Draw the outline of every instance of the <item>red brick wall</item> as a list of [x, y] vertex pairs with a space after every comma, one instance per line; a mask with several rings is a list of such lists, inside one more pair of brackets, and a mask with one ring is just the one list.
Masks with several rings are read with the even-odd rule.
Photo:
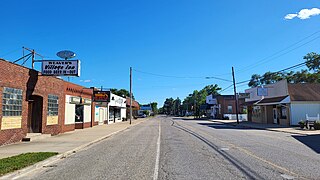
[[69, 125], [63, 125], [62, 128], [62, 133], [71, 131], [75, 130], [75, 124], [71, 124]]
[[[61, 133], [61, 127], [64, 121], [64, 106], [65, 102], [63, 80], [53, 77], [41, 76], [37, 71], [29, 69], [25, 67], [8, 62], [0, 59], [0, 122], [1, 127], [2, 113], [2, 95], [3, 87], [7, 87], [21, 89], [23, 90], [22, 115], [22, 128], [18, 129], [0, 130], [0, 145], [7, 141], [14, 142], [20, 141], [24, 137], [28, 131], [27, 124], [29, 107], [28, 106], [28, 99], [31, 95], [35, 95], [43, 97], [42, 128], [42, 133], [55, 134]], [[48, 94], [58, 95], [59, 99], [59, 108], [58, 125], [52, 125], [48, 126], [46, 125], [47, 119], [47, 110]]]

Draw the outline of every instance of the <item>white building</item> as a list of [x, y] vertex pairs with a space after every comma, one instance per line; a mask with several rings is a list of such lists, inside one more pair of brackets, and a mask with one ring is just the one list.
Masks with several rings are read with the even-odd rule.
[[117, 95], [110, 93], [110, 101], [108, 104], [108, 124], [119, 122], [120, 122], [126, 119], [126, 98], [121, 97]]
[[126, 98], [121, 97], [110, 92], [110, 102], [96, 102], [95, 105], [95, 124], [101, 125], [104, 124], [110, 124], [118, 122], [120, 122], [126, 119]]

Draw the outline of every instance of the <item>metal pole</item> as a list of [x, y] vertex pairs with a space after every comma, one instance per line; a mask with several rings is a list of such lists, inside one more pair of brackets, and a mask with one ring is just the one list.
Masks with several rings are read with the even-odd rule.
[[238, 109], [238, 99], [236, 91], [235, 78], [234, 72], [234, 68], [232, 66], [232, 73], [233, 79], [234, 93], [236, 104], [236, 114], [237, 124], [239, 124]]
[[132, 67], [130, 67], [130, 125], [132, 121]]
[[33, 49], [32, 51], [32, 69], [34, 69], [35, 55], [35, 51]]

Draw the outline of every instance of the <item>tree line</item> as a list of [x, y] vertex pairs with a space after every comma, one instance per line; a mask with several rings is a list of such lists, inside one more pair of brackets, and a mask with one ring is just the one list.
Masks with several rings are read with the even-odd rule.
[[310, 52], [302, 58], [305, 60], [305, 64], [307, 68], [308, 69], [303, 69], [299, 71], [293, 72], [295, 71], [285, 72], [272, 72], [268, 71], [262, 75], [257, 74], [253, 74], [248, 84], [249, 87], [255, 87], [268, 84], [272, 84], [279, 81], [286, 79], [289, 83], [320, 83], [320, 55], [314, 52]]
[[204, 104], [206, 104], [206, 97], [211, 94], [215, 95], [219, 95], [219, 91], [222, 89], [216, 84], [212, 85], [208, 85], [203, 88], [200, 90], [195, 90], [184, 99], [182, 102], [178, 96], [175, 100], [171, 97], [166, 99], [162, 108], [159, 109], [159, 112], [164, 114], [171, 115], [179, 116], [190, 115], [200, 116], [201, 115], [200, 106]]
[[[302, 58], [306, 61], [302, 64], [306, 65], [307, 69], [303, 69], [299, 71], [293, 71], [287, 72], [283, 71], [279, 72], [267, 72], [262, 75], [257, 74], [253, 74], [248, 84], [249, 87], [255, 87], [268, 84], [272, 84], [285, 79], [290, 83], [320, 83], [320, 54], [314, 53], [316, 52], [312, 52], [307, 54]], [[211, 94], [215, 95], [219, 95], [219, 91], [222, 89], [217, 84], [209, 85], [200, 90], [195, 90], [182, 101], [178, 96], [175, 100], [171, 97], [166, 99], [163, 106], [159, 109], [159, 113], [178, 116], [183, 115], [193, 115], [198, 116], [202, 115], [200, 110], [200, 106], [206, 103], [206, 97]]]

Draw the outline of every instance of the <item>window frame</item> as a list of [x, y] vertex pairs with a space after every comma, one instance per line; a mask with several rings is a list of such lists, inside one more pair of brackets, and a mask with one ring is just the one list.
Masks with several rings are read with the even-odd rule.
[[58, 116], [59, 114], [59, 96], [52, 94], [48, 94], [47, 110], [47, 116]]
[[23, 91], [22, 89], [6, 87], [3, 87], [2, 96], [2, 116], [5, 117], [17, 117], [22, 116], [22, 111], [23, 107], [22, 102], [23, 104], [23, 98], [22, 93], [23, 95]]

